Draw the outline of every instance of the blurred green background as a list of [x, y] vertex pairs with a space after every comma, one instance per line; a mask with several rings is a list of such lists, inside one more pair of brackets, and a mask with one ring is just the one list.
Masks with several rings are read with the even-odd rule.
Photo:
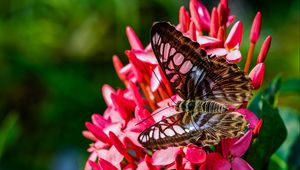
[[[116, 75], [111, 60], [113, 54], [118, 54], [123, 61], [127, 62], [124, 50], [130, 48], [125, 33], [125, 28], [128, 24], [133, 28], [145, 46], [149, 43], [149, 32], [153, 21], [163, 20], [178, 24], [178, 10], [181, 5], [188, 7], [188, 0], [150, 0], [146, 1], [132, 0], [38, 0], [5, 0], [0, 2], [0, 169], [6, 170], [17, 169], [54, 169], [61, 170], [82, 169], [89, 154], [86, 150], [91, 142], [83, 137], [81, 133], [85, 128], [84, 123], [89, 120], [92, 113], [102, 113], [106, 107], [100, 91], [101, 86], [106, 83], [116, 88], [124, 86]], [[282, 76], [283, 84], [279, 99], [280, 114], [284, 118], [289, 134], [287, 141], [274, 159], [280, 161], [283, 168], [291, 164], [300, 164], [298, 159], [292, 156], [289, 151], [291, 147], [299, 151], [299, 146], [294, 145], [299, 141], [299, 104], [300, 100], [299, 81], [299, 0], [284, 1], [274, 0], [229, 1], [232, 14], [237, 15], [237, 19], [243, 21], [245, 34], [243, 38], [242, 53], [246, 56], [249, 39], [249, 32], [253, 18], [258, 10], [262, 11], [263, 19], [262, 32], [254, 57], [258, 54], [261, 44], [267, 35], [272, 35], [272, 45], [266, 63], [265, 86], [278, 74]], [[218, 1], [204, 0], [203, 2], [210, 10]]]

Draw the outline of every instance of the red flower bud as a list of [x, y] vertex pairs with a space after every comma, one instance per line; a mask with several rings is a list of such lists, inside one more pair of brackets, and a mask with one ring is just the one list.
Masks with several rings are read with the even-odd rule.
[[181, 6], [179, 13], [179, 22], [181, 30], [181, 32], [185, 33], [186, 32], [189, 30], [190, 22], [190, 18], [189, 14], [186, 10], [184, 6]]
[[271, 38], [272, 40], [271, 36], [268, 36], [263, 43], [262, 48], [261, 46], [260, 52], [258, 56], [257, 63], [261, 63], [264, 62], [265, 59], [269, 50], [271, 42]]
[[219, 20], [218, 13], [216, 8], [215, 6], [212, 10], [211, 18], [210, 31], [210, 36], [211, 36], [216, 38], [218, 34], [219, 26]]
[[191, 21], [189, 28], [189, 32], [190, 38], [194, 41], [198, 40], [197, 39], [196, 34], [196, 28], [194, 23], [192, 22]]
[[250, 79], [252, 80], [252, 84], [254, 88], [254, 89], [258, 89], [262, 84], [264, 77], [265, 67], [264, 63], [260, 63], [258, 64], [253, 68], [249, 74]]
[[255, 44], [256, 43], [258, 39], [260, 34], [262, 21], [262, 17], [261, 12], [257, 12], [257, 13], [253, 21], [250, 35], [250, 41]]

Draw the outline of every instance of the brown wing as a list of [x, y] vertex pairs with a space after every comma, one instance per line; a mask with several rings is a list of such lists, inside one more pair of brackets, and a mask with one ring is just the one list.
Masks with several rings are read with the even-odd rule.
[[138, 139], [141, 144], [145, 147], [152, 150], [155, 149], [159, 149], [166, 148], [172, 146], [182, 146], [186, 145], [190, 143], [195, 143], [197, 140], [197, 136], [203, 132], [198, 130], [198, 126], [196, 126], [190, 114], [186, 112], [181, 112], [162, 120], [151, 126], [145, 130], [139, 135]]
[[139, 135], [138, 139], [141, 144], [145, 147], [152, 150], [166, 148], [172, 146], [184, 146], [190, 143], [198, 144], [200, 146], [215, 145], [219, 143], [221, 139], [228, 138], [237, 137], [241, 136], [244, 132], [248, 124], [244, 116], [236, 112], [220, 113], [215, 114], [209, 113], [195, 113], [181, 112], [158, 122], [148, 128]]
[[222, 139], [227, 138], [239, 137], [243, 135], [248, 125], [248, 123], [245, 118], [244, 116], [237, 112], [227, 112], [229, 113], [208, 114], [204, 114], [199, 118], [197, 123], [199, 124], [200, 129], [202, 132], [198, 139], [196, 143], [201, 146], [215, 145], [219, 143]]
[[151, 32], [151, 42], [152, 48], [160, 66], [168, 79], [174, 91], [184, 99], [194, 99], [209, 100], [207, 99], [215, 100], [233, 105], [238, 105], [250, 99], [252, 95], [251, 92], [251, 85], [249, 80], [239, 68], [236, 64], [228, 63], [225, 59], [221, 58], [209, 59], [205, 51], [201, 49], [198, 43], [194, 42], [175, 29], [176, 28], [166, 23], [157, 23], [153, 25]]

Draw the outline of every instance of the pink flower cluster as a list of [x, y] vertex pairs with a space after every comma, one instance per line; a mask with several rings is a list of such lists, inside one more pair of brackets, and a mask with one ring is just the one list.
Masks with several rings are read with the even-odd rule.
[[[147, 150], [140, 145], [137, 140], [138, 135], [146, 128], [162, 119], [175, 113], [174, 107], [168, 107], [180, 99], [176, 94], [172, 94], [172, 91], [168, 81], [159, 67], [150, 45], [144, 48], [142, 44], [132, 29], [133, 28], [127, 27], [126, 32], [131, 46], [131, 50], [126, 50], [125, 53], [130, 63], [124, 65], [117, 56], [113, 56], [113, 62], [118, 76], [125, 84], [126, 89], [114, 89], [108, 85], [102, 86], [102, 94], [108, 108], [101, 114], [92, 114], [92, 122], [86, 122], [87, 131], [83, 131], [83, 135], [87, 138], [93, 141], [88, 150], [91, 153], [85, 166], [85, 170], [96, 169], [94, 170], [111, 169], [138, 169], [142, 170], [147, 169], [202, 169], [253, 169], [246, 161], [241, 158], [250, 145], [254, 137], [258, 135], [263, 122], [256, 117], [254, 113], [241, 107], [237, 112], [244, 114], [249, 123], [249, 129], [242, 138], [223, 139], [214, 149], [206, 150], [192, 144], [183, 147], [170, 147], [164, 150], [151, 151]], [[208, 51], [208, 54], [226, 58], [228, 62], [239, 62], [242, 58], [242, 54], [239, 49], [242, 40], [243, 30], [243, 26], [241, 21], [234, 22], [236, 17], [230, 14], [227, 0], [221, 0], [217, 7], [213, 8], [211, 14], [204, 5], [196, 0], [190, 0], [189, 13], [183, 5], [179, 12], [179, 23], [177, 27], [183, 34], [198, 42], [200, 46]], [[270, 45], [271, 37], [268, 36], [262, 46], [257, 60], [257, 64], [249, 74], [252, 81], [253, 86], [257, 89], [261, 86], [264, 75], [264, 61]], [[261, 23], [261, 14], [259, 11], [254, 19], [250, 37], [250, 45], [246, 65], [244, 69], [247, 74], [253, 52], [254, 47], [260, 35]], [[234, 24], [227, 35], [226, 30], [230, 27], [233, 22]]]

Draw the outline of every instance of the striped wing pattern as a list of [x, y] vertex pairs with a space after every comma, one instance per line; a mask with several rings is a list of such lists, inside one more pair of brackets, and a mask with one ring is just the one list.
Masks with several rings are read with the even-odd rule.
[[[186, 37], [174, 27], [167, 23], [163, 22], [154, 24], [151, 31], [151, 43], [153, 51], [161, 68], [168, 79], [174, 91], [185, 101], [193, 100], [212, 101], [223, 104], [228, 105], [238, 106], [251, 99], [251, 91], [252, 87], [249, 80], [239, 68], [236, 64], [228, 63], [224, 58], [210, 58], [203, 49], [200, 48], [199, 44]], [[201, 112], [196, 110], [180, 110], [179, 108], [178, 113], [160, 121], [146, 129], [139, 135], [138, 140], [145, 147], [151, 149], [159, 149], [171, 146], [183, 146], [192, 143], [196, 144], [200, 146], [214, 145], [218, 144], [221, 139], [241, 136], [246, 128], [248, 123], [242, 114], [235, 112], [216, 112], [212, 113], [208, 111]]]

